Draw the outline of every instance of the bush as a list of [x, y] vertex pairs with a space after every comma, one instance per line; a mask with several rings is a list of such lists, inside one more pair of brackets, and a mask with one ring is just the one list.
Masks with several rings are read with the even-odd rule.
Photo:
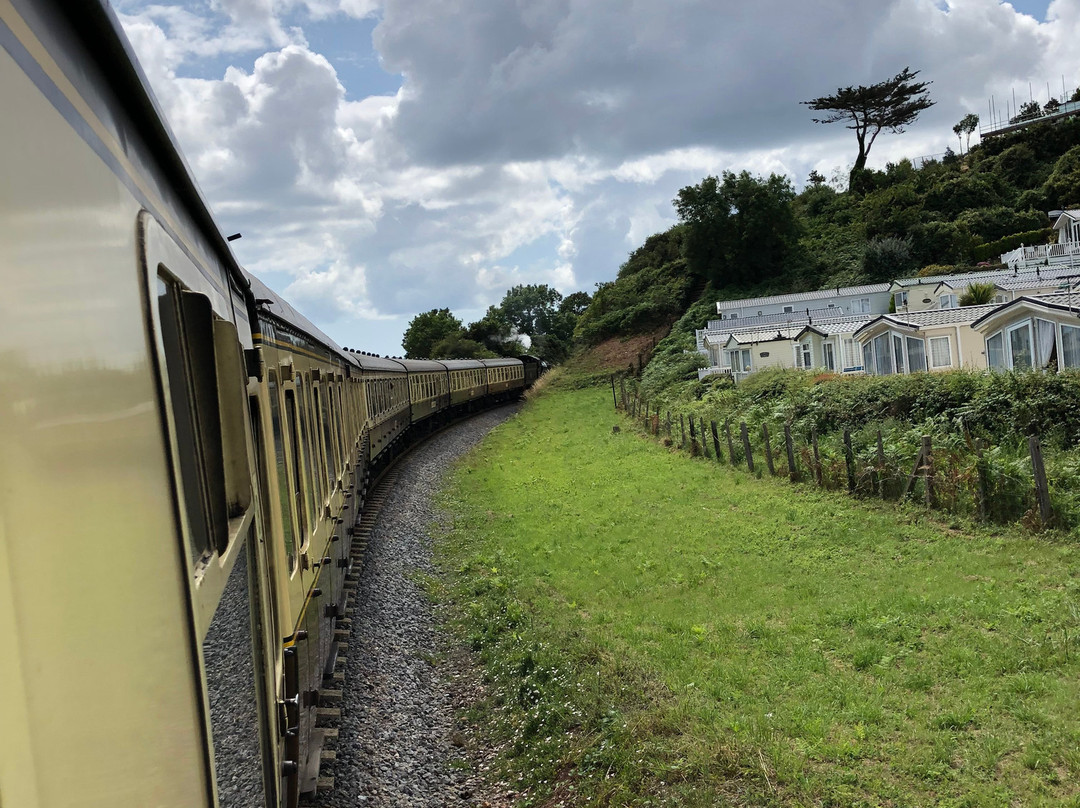
[[913, 257], [911, 238], [877, 237], [867, 243], [863, 259], [863, 269], [868, 281], [883, 281], [905, 276], [917, 265]]
[[1080, 146], [1074, 146], [1059, 158], [1044, 186], [1043, 190], [1046, 198], [1052, 201], [1055, 207], [1064, 208], [1075, 207], [1080, 204]]
[[973, 236], [982, 242], [994, 241], [1016, 233], [1046, 227], [1046, 214], [1034, 209], [1020, 211], [1000, 205], [996, 206], [965, 210], [956, 219], [957, 223], [966, 226]]
[[1045, 229], [1029, 231], [1015, 234], [993, 242], [976, 246], [973, 251], [973, 256], [976, 261], [996, 260], [1003, 254], [1016, 249], [1023, 245], [1028, 246], [1047, 243], [1054, 231], [1051, 227]]

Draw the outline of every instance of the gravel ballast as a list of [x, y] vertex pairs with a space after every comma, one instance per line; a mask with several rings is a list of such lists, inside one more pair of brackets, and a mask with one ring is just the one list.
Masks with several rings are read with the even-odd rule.
[[472, 448], [488, 431], [518, 410], [508, 405], [457, 424], [417, 448], [400, 463], [400, 476], [387, 497], [371, 535], [353, 607], [336, 759], [326, 767], [334, 780], [334, 789], [319, 794], [315, 803], [326, 808], [354, 808], [358, 806], [463, 808], [467, 806], [503, 804], [503, 799], [490, 799], [479, 793], [476, 750], [470, 750], [454, 714], [468, 698], [461, 681], [470, 679], [440, 628], [438, 614], [418, 579], [434, 571], [428, 530], [437, 517], [432, 500], [450, 463]]

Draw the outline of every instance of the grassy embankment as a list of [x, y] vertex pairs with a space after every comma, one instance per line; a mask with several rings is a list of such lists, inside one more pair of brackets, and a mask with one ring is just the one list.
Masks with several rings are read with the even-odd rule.
[[440, 594], [456, 602], [460, 628], [484, 664], [492, 699], [473, 716], [492, 739], [504, 741], [509, 776], [539, 805], [1080, 805], [1080, 669], [1077, 552], [1073, 544], [1009, 532], [946, 530], [916, 509], [898, 509], [765, 479], [672, 452], [636, 434], [625, 420], [617, 435], [609, 390], [549, 390], [496, 432], [457, 474], [445, 497], [455, 524], [441, 551], [447, 572]]

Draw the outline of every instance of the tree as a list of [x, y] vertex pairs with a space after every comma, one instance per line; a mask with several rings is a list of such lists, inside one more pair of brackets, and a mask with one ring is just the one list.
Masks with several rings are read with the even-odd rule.
[[[969, 113], [962, 118], [953, 128], [954, 132], [960, 139], [962, 135], [966, 135], [966, 148], [970, 151], [970, 137], [977, 127], [979, 122], [979, 116], [973, 113]], [[962, 154], [965, 149], [962, 147]]]
[[785, 273], [787, 260], [795, 249], [799, 231], [792, 204], [795, 194], [787, 178], [773, 174], [766, 181], [744, 171], [739, 174], [724, 171], [722, 178], [706, 177], [699, 185], [682, 188], [673, 203], [684, 227], [683, 252], [689, 270], [712, 281], [717, 287], [753, 285]]
[[927, 91], [930, 82], [919, 82], [914, 80], [921, 71], [911, 71], [908, 66], [893, 78], [868, 86], [838, 88], [836, 94], [801, 102], [814, 110], [829, 113], [821, 118], [814, 118], [815, 122], [825, 124], [848, 120], [846, 127], [855, 131], [859, 152], [849, 177], [849, 188], [856, 176], [864, 170], [869, 152], [878, 135], [883, 131], [901, 134], [905, 127], [915, 121], [920, 113], [934, 105]]
[[552, 320], [563, 295], [545, 284], [539, 285], [517, 285], [507, 291], [499, 307], [506, 321], [520, 333], [532, 335], [549, 332]]
[[1036, 119], [1042, 116], [1042, 110], [1038, 103], [1033, 101], [1022, 103], [1019, 109], [1017, 115], [1010, 119], [1010, 123], [1014, 123], [1032, 120]]
[[411, 359], [428, 358], [433, 357], [433, 349], [436, 344], [447, 337], [462, 333], [462, 322], [451, 314], [449, 308], [435, 309], [416, 315], [411, 321], [403, 337], [402, 344], [406, 357]]
[[585, 311], [591, 303], [591, 297], [587, 292], [579, 291], [566, 296], [561, 303], [559, 307], [559, 313], [564, 314], [571, 314], [576, 317]]
[[516, 343], [510, 336], [511, 327], [501, 309], [495, 306], [489, 306], [484, 316], [479, 320], [470, 324], [464, 332], [464, 337], [477, 342], [497, 355], [512, 355], [508, 352], [512, 349], [511, 342]]
[[478, 342], [467, 338], [460, 333], [447, 335], [433, 346], [430, 357], [434, 359], [460, 359], [493, 358], [499, 355]]

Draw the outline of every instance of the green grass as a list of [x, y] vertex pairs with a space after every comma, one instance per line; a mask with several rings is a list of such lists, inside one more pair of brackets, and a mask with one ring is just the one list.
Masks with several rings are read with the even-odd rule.
[[854, 501], [845, 496], [754, 476], [662, 448], [612, 412], [610, 391], [550, 389], [502, 427], [458, 470], [444, 498], [455, 522], [440, 551], [445, 576], [437, 595], [453, 602], [456, 628], [479, 656], [492, 696], [472, 716], [503, 747], [504, 772], [539, 805], [748, 805], [925, 806], [1080, 805], [1080, 667], [1077, 554], [1073, 543], [1011, 531], [975, 532], [944, 528], [917, 509]]

